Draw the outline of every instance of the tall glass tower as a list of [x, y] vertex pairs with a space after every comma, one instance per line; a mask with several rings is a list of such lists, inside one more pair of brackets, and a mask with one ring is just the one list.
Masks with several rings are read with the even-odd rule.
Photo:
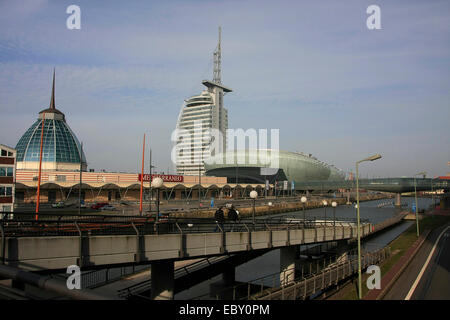
[[221, 29], [219, 26], [219, 40], [218, 45], [214, 53], [214, 64], [213, 81], [203, 80], [202, 84], [206, 87], [200, 95], [196, 95], [191, 97], [186, 100], [180, 112], [176, 126], [177, 130], [176, 143], [175, 148], [176, 156], [174, 160], [176, 161], [177, 174], [184, 175], [203, 175], [205, 171], [204, 162], [209, 157], [226, 150], [226, 131], [228, 128], [228, 114], [227, 110], [223, 105], [223, 97], [225, 93], [232, 92], [232, 90], [221, 83]]

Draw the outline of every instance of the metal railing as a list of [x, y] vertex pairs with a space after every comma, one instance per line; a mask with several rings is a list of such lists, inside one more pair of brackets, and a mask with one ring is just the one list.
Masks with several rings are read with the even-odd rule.
[[[349, 219], [323, 220], [323, 218], [311, 217], [305, 220], [294, 216], [286, 215], [268, 218], [258, 218], [254, 222], [248, 218], [236, 221], [227, 220], [220, 222], [210, 218], [175, 218], [161, 217], [158, 224], [153, 216], [140, 217], [132, 216], [121, 216], [61, 215], [44, 215], [35, 220], [34, 215], [15, 213], [12, 219], [5, 218], [0, 221], [2, 228], [2, 234], [6, 237], [45, 236], [77, 236], [81, 235], [85, 236], [104, 235], [135, 235], [164, 234], [224, 232], [242, 232], [276, 230], [321, 228], [345, 224], [354, 226], [356, 219]], [[363, 224], [369, 221], [364, 219]]]
[[[261, 300], [290, 300], [305, 299], [329, 287], [337, 284], [341, 281], [357, 273], [358, 271], [358, 258], [353, 258], [351, 259], [328, 267], [322, 270], [320, 273], [308, 278], [299, 278], [284, 286], [276, 288], [271, 288], [258, 293], [248, 298], [250, 299]], [[361, 260], [361, 268], [364, 269], [371, 265], [378, 264], [387, 259], [390, 255], [390, 247], [387, 247], [375, 252], [363, 254]]]
[[[250, 281], [221, 289], [220, 291], [215, 292], [215, 299], [224, 298], [234, 300], [284, 300], [305, 299], [329, 287], [337, 284], [341, 281], [357, 273], [358, 265], [356, 250], [352, 250], [335, 256], [317, 260], [308, 264], [302, 266], [301, 271], [294, 268], [287, 269], [282, 272], [266, 275]], [[362, 269], [366, 268], [370, 265], [380, 263], [390, 256], [390, 246], [371, 253], [366, 253], [362, 255]], [[193, 300], [199, 300], [210, 299], [210, 293], [193, 298]], [[294, 279], [289, 280], [288, 277], [297, 271], [301, 274]]]

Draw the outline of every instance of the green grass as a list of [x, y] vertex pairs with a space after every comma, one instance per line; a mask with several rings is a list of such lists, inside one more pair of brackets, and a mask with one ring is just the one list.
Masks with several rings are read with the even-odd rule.
[[[380, 267], [382, 277], [392, 268], [411, 246], [417, 239], [416, 224], [414, 224], [388, 245], [391, 247], [391, 257], [384, 262]], [[442, 216], [434, 216], [430, 217], [426, 217], [419, 221], [419, 232], [422, 233], [428, 230], [432, 230], [438, 228], [438, 227], [450, 222], [450, 217]], [[357, 280], [350, 284], [341, 299], [344, 300], [358, 300], [357, 289]], [[362, 296], [364, 297], [369, 291], [365, 284], [367, 279], [370, 275], [363, 273], [362, 276]]]

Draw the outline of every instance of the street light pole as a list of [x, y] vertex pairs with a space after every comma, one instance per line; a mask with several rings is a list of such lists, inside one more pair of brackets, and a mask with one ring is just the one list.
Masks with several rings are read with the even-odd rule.
[[161, 188], [163, 184], [163, 180], [159, 177], [156, 177], [152, 182], [152, 187], [156, 189], [157, 195], [156, 211], [156, 215], [155, 222], [158, 223], [159, 221], [159, 213], [160, 207], [159, 209], [160, 202], [160, 188]]
[[324, 222], [326, 226], [326, 218], [327, 220], [326, 210], [327, 204], [328, 204], [326, 200], [325, 200], [322, 202], [324, 206]]
[[252, 216], [253, 224], [255, 224], [255, 205], [256, 199], [258, 195], [257, 191], [254, 190], [250, 192], [250, 196], [253, 200], [253, 212]]
[[416, 180], [416, 176], [419, 175], [426, 175], [426, 172], [421, 172], [414, 175], [414, 179], [415, 197], [415, 201], [416, 207], [415, 211], [416, 221], [416, 229], [417, 237], [419, 237], [419, 230], [418, 213], [418, 206], [417, 193], [417, 189], [416, 184], [417, 186]]
[[335, 230], [336, 215], [335, 217], [337, 202], [335, 201], [332, 202], [333, 212], [333, 224], [334, 238], [336, 233]]
[[307, 203], [307, 198], [304, 196], [302, 196], [301, 199], [303, 211], [303, 241], [305, 240], [305, 224], [306, 220], [305, 207], [306, 201]]
[[83, 146], [83, 142], [81, 142], [80, 153], [80, 168], [79, 185], [79, 192], [78, 211], [78, 215], [81, 215], [81, 197], [82, 179], [82, 162]]
[[356, 162], [356, 180], [357, 202], [357, 232], [358, 254], [358, 295], [359, 299], [362, 299], [362, 284], [361, 263], [361, 240], [360, 221], [360, 217], [359, 194], [359, 163], [366, 161], [373, 161], [381, 158], [381, 155], [378, 154]]

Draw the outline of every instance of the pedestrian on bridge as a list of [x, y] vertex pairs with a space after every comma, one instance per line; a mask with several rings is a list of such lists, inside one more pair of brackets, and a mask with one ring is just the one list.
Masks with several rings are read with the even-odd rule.
[[233, 221], [233, 226], [231, 231], [233, 231], [235, 225], [238, 219], [238, 213], [234, 206], [232, 205], [228, 210], [228, 219], [232, 221]]
[[224, 230], [224, 223], [225, 219], [222, 205], [221, 207], [220, 207], [216, 210], [215, 215], [216, 223], [217, 225], [214, 231], [215, 232], [219, 229], [219, 225], [221, 229]]

